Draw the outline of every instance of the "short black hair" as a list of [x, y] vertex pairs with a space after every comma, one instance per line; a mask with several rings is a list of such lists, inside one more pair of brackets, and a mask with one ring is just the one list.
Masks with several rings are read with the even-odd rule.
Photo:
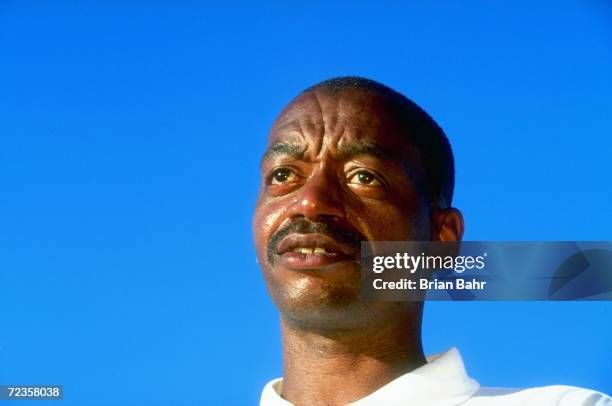
[[455, 172], [454, 167], [454, 155], [446, 134], [430, 115], [414, 102], [402, 94], [383, 84], [370, 79], [354, 76], [345, 76], [332, 78], [318, 83], [305, 90], [303, 93], [320, 90], [333, 94], [348, 89], [357, 89], [381, 96], [388, 101], [401, 120], [410, 128], [410, 141], [417, 149], [423, 165], [425, 186], [432, 201], [439, 208], [447, 208], [451, 206], [453, 197]]

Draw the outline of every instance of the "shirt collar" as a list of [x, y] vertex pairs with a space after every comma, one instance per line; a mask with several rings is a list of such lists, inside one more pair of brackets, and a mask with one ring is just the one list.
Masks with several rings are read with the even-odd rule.
[[[447, 351], [427, 358], [427, 364], [397, 378], [364, 398], [350, 404], [350, 406], [372, 406], [376, 405], [397, 406], [411, 404], [417, 404], [423, 406], [433, 406], [456, 405], [472, 397], [479, 387], [478, 383], [467, 375], [462, 358], [458, 350], [453, 347]], [[260, 402], [260, 406], [293, 406], [280, 396], [282, 389], [282, 377], [268, 383], [264, 388]]]

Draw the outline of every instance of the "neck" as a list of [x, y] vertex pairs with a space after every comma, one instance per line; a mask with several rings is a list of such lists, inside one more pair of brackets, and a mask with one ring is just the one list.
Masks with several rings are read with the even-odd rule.
[[282, 396], [294, 405], [345, 405], [366, 396], [398, 377], [425, 364], [420, 335], [420, 314], [406, 314], [405, 316], [376, 325], [355, 330], [319, 330], [301, 327], [281, 317], [281, 324], [283, 347], [284, 373]]

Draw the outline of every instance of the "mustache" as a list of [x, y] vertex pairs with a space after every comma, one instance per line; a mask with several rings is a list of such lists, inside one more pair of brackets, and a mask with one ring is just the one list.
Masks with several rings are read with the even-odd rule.
[[303, 218], [296, 218], [273, 234], [269, 240], [267, 251], [267, 256], [268, 262], [273, 263], [274, 256], [278, 251], [278, 244], [288, 235], [293, 233], [304, 234], [322, 234], [331, 238], [340, 243], [353, 247], [357, 252], [361, 247], [361, 242], [368, 239], [357, 231], [348, 226], [342, 225], [336, 222], [323, 222], [325, 221], [313, 222]]

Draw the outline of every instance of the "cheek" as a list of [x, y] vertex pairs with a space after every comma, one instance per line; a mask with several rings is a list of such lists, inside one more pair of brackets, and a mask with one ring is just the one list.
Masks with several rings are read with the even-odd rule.
[[253, 232], [256, 249], [260, 258], [265, 258], [265, 251], [267, 247], [267, 242], [272, 234], [277, 230], [285, 211], [280, 207], [265, 199], [261, 199], [258, 203], [256, 207], [253, 219]]
[[358, 218], [359, 227], [370, 242], [371, 241], [378, 241], [402, 239], [408, 234], [407, 230], [402, 221], [399, 220], [398, 213], [393, 210], [378, 210], [375, 208], [369, 208], [362, 214]]
[[355, 222], [370, 241], [404, 241], [423, 239], [427, 232], [427, 213], [420, 205], [408, 204], [404, 206], [392, 204], [387, 204], [379, 202], [375, 202], [364, 207], [359, 214], [354, 215]]

